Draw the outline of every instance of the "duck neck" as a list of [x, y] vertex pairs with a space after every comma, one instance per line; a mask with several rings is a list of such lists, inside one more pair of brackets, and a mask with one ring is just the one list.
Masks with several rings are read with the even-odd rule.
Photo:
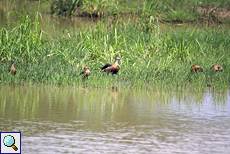
[[115, 64], [118, 64], [118, 59], [116, 59]]

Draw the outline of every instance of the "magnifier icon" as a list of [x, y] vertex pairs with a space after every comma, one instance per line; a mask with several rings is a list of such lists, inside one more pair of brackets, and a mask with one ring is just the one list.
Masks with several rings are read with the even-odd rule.
[[14, 144], [15, 144], [15, 140], [13, 136], [9, 135], [8, 135], [4, 137], [3, 141], [4, 145], [8, 147], [12, 147], [16, 152], [18, 149]]

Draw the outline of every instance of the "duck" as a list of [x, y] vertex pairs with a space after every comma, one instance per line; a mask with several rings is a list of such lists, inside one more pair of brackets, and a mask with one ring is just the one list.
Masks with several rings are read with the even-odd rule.
[[84, 67], [84, 71], [80, 73], [80, 75], [84, 75], [84, 78], [88, 79], [88, 76], [91, 74], [90, 69], [88, 65], [85, 65]]
[[11, 62], [11, 66], [9, 70], [11, 72], [15, 75], [16, 73], [16, 69], [14, 67], [14, 59], [12, 59]]
[[194, 65], [192, 66], [191, 67], [191, 68], [190, 72], [195, 72], [200, 71], [198, 72], [203, 72], [203, 67], [202, 67], [198, 65]]
[[210, 68], [213, 70], [217, 72], [218, 71], [222, 72], [223, 70], [223, 69], [221, 65], [214, 65]]
[[119, 55], [116, 55], [115, 59], [115, 63], [111, 63], [104, 65], [101, 69], [102, 72], [109, 72], [107, 73], [117, 74], [120, 69], [120, 67], [118, 63], [119, 60], [123, 60], [122, 59]]

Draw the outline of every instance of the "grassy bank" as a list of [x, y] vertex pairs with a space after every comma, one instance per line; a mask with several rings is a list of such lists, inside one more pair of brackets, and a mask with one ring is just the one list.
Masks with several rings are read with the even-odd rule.
[[[110, 26], [104, 22], [99, 23], [96, 28], [89, 28], [83, 31], [76, 30], [74, 33], [69, 33], [68, 30], [63, 31], [63, 35], [58, 38], [53, 38], [47, 35], [41, 28], [37, 19], [39, 15], [39, 12], [32, 23], [30, 16], [16, 13], [18, 17], [18, 23], [9, 28], [2, 28], [0, 31], [0, 56], [1, 60], [0, 71], [0, 80], [1, 84], [44, 84], [89, 86], [96, 87], [119, 87], [140, 88], [185, 89], [194, 88], [200, 90], [206, 89], [209, 83], [213, 89], [228, 89], [230, 84], [230, 51], [230, 32], [228, 29], [219, 27], [213, 28], [194, 26], [190, 28], [182, 27], [178, 29], [174, 29], [162, 30], [158, 22], [150, 20], [140, 24], [133, 24], [130, 22], [123, 22], [115, 21]], [[123, 59], [120, 63], [121, 69], [118, 74], [113, 76], [100, 72], [100, 68], [107, 63], [114, 62], [114, 58], [116, 54], [120, 54]], [[86, 63], [90, 66], [92, 74], [87, 81], [83, 81], [79, 75]], [[190, 67], [194, 64], [202, 65], [204, 69], [204, 73], [190, 73]], [[15, 59], [15, 67], [18, 73], [14, 76], [8, 72], [11, 57]], [[211, 72], [210, 67], [215, 64], [219, 64], [223, 66], [224, 72]]]
[[160, 22], [187, 23], [196, 22], [194, 23], [207, 22], [207, 20], [210, 24], [215, 23], [230, 23], [230, 0], [191, 0], [187, 1], [175, 0], [60, 0], [4, 0], [0, 2], [0, 10], [2, 10], [1, 14], [7, 10], [12, 10], [17, 11], [21, 13], [25, 11], [29, 13], [36, 11], [34, 10], [44, 13], [52, 14], [56, 16], [70, 16], [74, 18], [78, 17], [103, 18], [115, 16], [122, 18], [129, 16], [147, 17], [150, 16], [157, 18]]
[[[70, 0], [61, 1], [57, 0], [44, 0], [42, 4], [50, 5], [51, 11], [49, 11], [53, 14], [60, 15], [69, 15], [82, 16], [97, 17], [95, 18], [101, 17], [101, 18], [115, 15], [123, 17], [126, 16], [151, 16], [156, 17], [162, 22], [174, 22], [178, 23], [191, 22], [201, 22], [208, 21], [211, 23], [222, 23], [228, 21], [229, 23], [230, 15], [230, 9], [229, 11], [230, 1], [228, 0], [191, 0], [187, 1], [175, 0], [74, 0], [76, 1]], [[48, 1], [50, 3], [44, 3]], [[43, 8], [44, 5], [40, 7]]]

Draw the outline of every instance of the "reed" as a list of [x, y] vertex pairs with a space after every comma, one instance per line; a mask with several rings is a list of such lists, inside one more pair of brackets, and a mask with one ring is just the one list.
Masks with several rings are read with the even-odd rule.
[[[63, 31], [63, 35], [58, 38], [54, 38], [42, 30], [37, 19], [40, 13], [36, 14], [33, 21], [29, 15], [12, 12], [20, 19], [12, 27], [0, 29], [0, 55], [1, 59], [0, 72], [0, 82], [3, 84], [44, 84], [84, 86], [93, 87], [104, 87], [143, 88], [152, 89], [156, 88], [169, 89], [175, 88], [180, 89], [185, 89], [194, 88], [200, 90], [208, 89], [207, 84], [210, 84], [212, 89], [225, 89], [229, 88], [230, 82], [230, 71], [229, 52], [230, 32], [228, 29], [219, 27], [211, 28], [198, 27], [162, 30], [157, 20], [153, 21], [154, 26], [147, 30], [143, 28], [143, 24], [138, 26], [132, 23], [116, 21], [108, 27], [106, 23], [100, 22], [97, 27], [79, 31], [72, 33], [67, 30]], [[100, 68], [109, 62], [114, 62], [114, 58], [118, 53], [123, 60], [119, 64], [121, 68], [118, 75], [108, 75], [100, 71]], [[91, 69], [91, 74], [86, 82], [79, 75], [86, 63]], [[190, 66], [197, 64], [204, 67], [204, 72], [190, 73]], [[14, 65], [18, 73], [14, 76], [8, 72], [11, 58], [15, 59]], [[215, 64], [219, 64], [223, 66], [224, 72], [214, 72], [209, 68]]]

